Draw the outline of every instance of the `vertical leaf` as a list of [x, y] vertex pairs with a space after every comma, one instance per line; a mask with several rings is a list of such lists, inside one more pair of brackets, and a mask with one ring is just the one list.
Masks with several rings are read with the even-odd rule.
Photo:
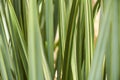
[[91, 6], [92, 0], [86, 0], [84, 1], [85, 13], [85, 46], [86, 50], [85, 48], [86, 53], [85, 51], [86, 58], [85, 56], [86, 61], [85, 66], [86, 66], [85, 71], [86, 69], [86, 78], [88, 78], [88, 76], [90, 69], [90, 60], [92, 59], [93, 55], [93, 51], [94, 45], [93, 47], [94, 43], [94, 40], [93, 42], [94, 38], [94, 31], [93, 22], [92, 9], [92, 4]]
[[53, 76], [54, 72], [54, 64], [53, 57], [54, 45], [53, 47], [54, 42], [54, 38], [53, 25], [53, 2], [52, 4], [53, 0], [45, 0], [46, 5], [45, 3], [45, 5], [46, 9], [45, 7], [46, 14], [45, 12], [46, 16], [46, 30], [47, 44], [47, 50], [48, 56], [47, 54], [48, 59], [48, 63], [50, 68], [51, 74], [52, 72], [52, 78], [54, 75]]
[[[11, 73], [11, 66], [12, 64], [11, 65], [10, 55], [8, 47], [7, 43], [8, 45], [6, 36], [5, 32], [4, 27], [1, 20], [1, 14], [0, 17], [0, 72], [3, 72], [1, 74], [3, 79], [8, 80], [12, 80], [13, 78], [12, 74]], [[6, 55], [7, 55], [7, 56], [6, 57]]]
[[92, 61], [91, 68], [89, 75], [88, 80], [97, 80], [95, 79], [100, 80], [102, 79], [102, 74], [101, 70], [102, 72], [103, 61], [106, 49], [108, 43], [107, 42], [109, 36], [110, 28], [110, 23], [111, 17], [107, 17], [110, 16], [111, 16], [110, 6], [111, 4], [111, 0], [108, 4], [108, 6], [106, 6], [106, 9], [102, 16], [101, 20], [100, 31], [96, 47], [94, 54], [94, 57]]
[[113, 12], [112, 21], [112, 36], [111, 49], [111, 54], [112, 52], [111, 57], [111, 78], [109, 79], [114, 80], [118, 80], [119, 78], [119, 69], [120, 71], [119, 66], [119, 61], [120, 63], [119, 58], [120, 58], [119, 55], [119, 39], [118, 36], [119, 38], [118, 30], [119, 30], [118, 26], [119, 28], [118, 23], [118, 5], [119, 5], [117, 1], [118, 0], [114, 0], [116, 1], [112, 2], [112, 7], [113, 5], [112, 12], [113, 10], [112, 14]]
[[71, 62], [72, 49], [73, 43], [72, 45], [73, 41], [73, 37], [75, 29], [76, 16], [77, 14], [78, 9], [78, 5], [77, 0], [76, 0], [74, 1], [73, 1], [71, 10], [70, 15], [70, 16], [68, 24], [68, 29], [66, 38], [65, 47], [64, 55], [65, 59], [64, 57], [63, 70], [63, 72], [62, 79], [65, 80], [69, 79], [69, 74], [71, 74], [71, 72], [69, 72], [71, 68], [70, 64]]
[[41, 34], [39, 30], [38, 16], [37, 9], [36, 0], [32, 1], [34, 0], [29, 0], [29, 13], [28, 18], [29, 16], [28, 29], [28, 46], [29, 60], [29, 80], [44, 80], [43, 74], [42, 61], [42, 54], [41, 45], [40, 41], [42, 40], [41, 38]]

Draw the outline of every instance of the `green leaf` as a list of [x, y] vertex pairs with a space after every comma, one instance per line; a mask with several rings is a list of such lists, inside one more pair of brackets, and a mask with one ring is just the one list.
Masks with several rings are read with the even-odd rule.
[[76, 17], [78, 9], [78, 5], [77, 1], [73, 1], [72, 7], [71, 10], [70, 17], [68, 25], [68, 29], [66, 38], [65, 47], [64, 55], [65, 59], [64, 57], [63, 70], [63, 74], [62, 79], [65, 80], [69, 79], [69, 74], [70, 74], [72, 73], [68, 71], [71, 69], [70, 62], [71, 64], [72, 47], [73, 43], [72, 45], [73, 41], [73, 38], [75, 29], [75, 25]]
[[119, 37], [118, 39], [119, 35], [118, 33], [119, 31], [118, 32], [119, 28], [118, 22], [119, 24], [118, 19], [118, 14], [119, 16], [118, 11], [118, 6], [119, 8], [118, 4], [119, 5], [117, 1], [118, 0], [114, 0], [116, 1], [112, 2], [112, 7], [113, 5], [112, 12], [113, 10], [112, 15], [112, 31], [111, 38], [112, 36], [111, 45], [111, 80], [118, 80], [119, 78], [119, 74], [120, 68], [119, 70], [120, 65], [119, 64], [120, 62], [119, 57], [120, 59], [119, 52], [120, 54], [119, 49]]
[[[15, 62], [14, 62], [17, 68], [16, 69], [18, 77], [18, 79], [22, 79], [20, 78], [24, 79], [26, 77], [23, 75], [28, 75], [27, 71], [28, 73], [28, 62], [27, 49], [27, 45], [24, 38], [23, 31], [21, 29], [17, 18], [12, 5], [10, 1], [8, 1], [8, 10], [6, 7], [6, 21], [8, 25], [8, 30], [10, 31], [8, 31], [10, 35], [12, 45], [14, 60], [15, 58]], [[16, 54], [17, 52], [18, 54], [19, 55]], [[18, 46], [19, 44], [19, 48]], [[24, 67], [24, 71], [23, 69]], [[21, 74], [22, 73], [24, 74]]]
[[[54, 76], [54, 61], [53, 57], [54, 45], [53, 46], [54, 42], [54, 34], [53, 30], [54, 32], [53, 27], [53, 2], [52, 4], [53, 0], [45, 0], [45, 9], [46, 13], [45, 11], [46, 17], [46, 30], [47, 44], [47, 52], [48, 54], [47, 55], [48, 59], [48, 63], [50, 68], [52, 79]], [[48, 13], [49, 13], [49, 14], [48, 15]]]
[[108, 36], [109, 38], [110, 27], [110, 23], [111, 17], [107, 17], [112, 15], [111, 14], [110, 11], [111, 13], [110, 8], [111, 2], [109, 2], [105, 12], [104, 12], [102, 17], [101, 20], [100, 31], [97, 43], [96, 48], [94, 53], [94, 57], [92, 61], [91, 68], [88, 79], [91, 80], [97, 80], [95, 79], [100, 80], [102, 79], [102, 73], [101, 70], [102, 72], [103, 60], [105, 55], [106, 47], [108, 43], [107, 44], [107, 40], [109, 40]]
[[28, 46], [29, 60], [29, 80], [41, 80], [39, 79], [43, 80], [44, 78], [43, 74], [42, 59], [42, 53], [41, 46], [42, 48], [41, 41], [42, 43], [41, 34], [39, 29], [38, 16], [37, 9], [36, 0], [32, 1], [34, 0], [30, 0], [29, 3], [29, 12], [28, 17], [29, 15], [28, 28]]
[[86, 63], [85, 61], [86, 67], [85, 65], [86, 69], [85, 67], [86, 77], [87, 80], [88, 76], [90, 69], [90, 61], [91, 61], [93, 57], [94, 43], [94, 30], [93, 21], [92, 8], [92, 4], [91, 6], [92, 0], [86, 0], [84, 1], [85, 15], [85, 52], [86, 58], [85, 56], [86, 60]]
[[[12, 74], [11, 73], [11, 68], [12, 67], [11, 64], [12, 66], [11, 62], [10, 58], [11, 60], [9, 50], [8, 48], [6, 35], [2, 24], [1, 17], [0, 15], [0, 71], [3, 79], [8, 80], [12, 80], [13, 78]], [[6, 55], [7, 55], [7, 56], [6, 57]]]

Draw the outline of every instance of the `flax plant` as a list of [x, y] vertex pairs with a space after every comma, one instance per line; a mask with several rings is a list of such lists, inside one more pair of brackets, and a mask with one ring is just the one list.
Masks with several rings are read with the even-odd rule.
[[[92, 8], [92, 0], [0, 0], [0, 80], [119, 80], [120, 78], [120, 49], [120, 9], [120, 0], [97, 0], [94, 6]], [[99, 34], [95, 45], [94, 36], [94, 28], [95, 18], [98, 11], [100, 11]]]

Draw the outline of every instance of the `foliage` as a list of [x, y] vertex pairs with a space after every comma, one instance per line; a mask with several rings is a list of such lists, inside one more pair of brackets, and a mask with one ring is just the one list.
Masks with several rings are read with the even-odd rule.
[[[52, 80], [56, 79], [57, 80], [119, 80], [120, 71], [119, 66], [120, 68], [120, 49], [119, 51], [120, 45], [120, 31], [119, 33], [120, 27], [120, 5], [119, 7], [120, 1], [118, 0], [98, 0], [92, 10], [92, 0], [0, 0], [0, 80]], [[99, 35], [97, 41], [96, 46], [94, 46], [94, 19], [99, 9], [101, 13], [100, 18], [100, 24]]]

